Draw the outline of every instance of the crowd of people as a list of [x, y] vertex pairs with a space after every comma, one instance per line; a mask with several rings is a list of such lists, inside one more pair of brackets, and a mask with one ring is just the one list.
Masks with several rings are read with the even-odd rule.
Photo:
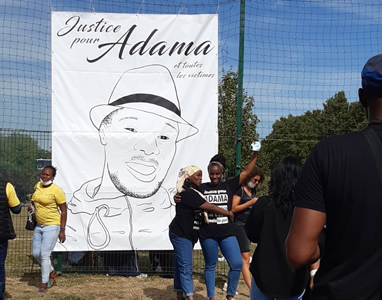
[[[382, 200], [382, 55], [377, 55], [367, 61], [361, 73], [362, 86], [359, 90], [359, 100], [364, 109], [369, 122], [368, 127], [362, 131], [326, 138], [314, 147], [303, 167], [296, 157], [285, 157], [273, 164], [269, 186], [269, 195], [258, 198], [252, 188], [263, 179], [260, 173], [251, 183], [250, 172], [254, 169], [257, 156], [256, 152], [242, 174], [222, 182], [225, 167], [223, 158], [218, 155], [212, 158], [208, 167], [210, 182], [199, 185], [199, 190], [207, 201], [235, 213], [235, 220], [232, 224], [227, 217], [210, 213], [200, 227], [199, 238], [205, 261], [205, 270], [204, 274], [209, 300], [214, 300], [215, 282], [215, 271], [219, 248], [229, 266], [226, 300], [234, 299], [241, 270], [244, 280], [250, 291], [250, 300], [297, 299], [369, 299], [373, 300], [382, 299], [382, 269], [379, 265], [382, 257]], [[257, 244], [248, 273], [249, 240]], [[226, 196], [219, 198], [214, 193], [218, 189]], [[185, 295], [188, 300], [193, 298], [189, 291]], [[176, 198], [177, 206], [183, 199]], [[176, 299], [181, 299], [178, 289]]]
[[[363, 86], [359, 90], [359, 100], [365, 110], [369, 125], [365, 130], [327, 138], [316, 144], [304, 165], [295, 157], [283, 157], [271, 166], [268, 195], [257, 195], [256, 187], [264, 181], [264, 175], [256, 166], [260, 143], [256, 142], [249, 162], [243, 171], [235, 177], [223, 180], [226, 167], [225, 157], [218, 154], [212, 157], [207, 167], [209, 182], [202, 183], [202, 170], [194, 165], [185, 166], [180, 170], [176, 184], [177, 193], [174, 197], [176, 214], [169, 226], [169, 237], [174, 249], [174, 290], [177, 299], [194, 300], [192, 258], [194, 245], [199, 239], [205, 262], [204, 276], [209, 300], [215, 300], [215, 275], [219, 249], [229, 266], [228, 279], [226, 285], [226, 300], [234, 300], [241, 272], [250, 293], [250, 300], [295, 299], [304, 299], [309, 292], [309, 299], [358, 299], [373, 300], [382, 299], [382, 269], [379, 265], [382, 260], [382, 156], [382, 54], [369, 58], [361, 73]], [[53, 182], [57, 169], [47, 165], [41, 172], [40, 181], [36, 183], [29, 210], [35, 212], [37, 224], [33, 236], [33, 256], [41, 266], [41, 285], [38, 292], [45, 293], [52, 285], [58, 274], [52, 266], [51, 255], [56, 242], [65, 243], [65, 234], [67, 209], [64, 191]], [[10, 213], [21, 213], [21, 204], [11, 183], [0, 179], [0, 300], [5, 290], [5, 260], [7, 253], [8, 241], [16, 237]], [[257, 244], [250, 264], [250, 242]]]

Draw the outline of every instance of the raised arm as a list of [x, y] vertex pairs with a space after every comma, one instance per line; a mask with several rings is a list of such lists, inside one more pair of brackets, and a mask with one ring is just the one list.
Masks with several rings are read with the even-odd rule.
[[244, 170], [240, 173], [240, 177], [239, 181], [240, 185], [241, 185], [253, 169], [255, 167], [258, 154], [258, 151], [254, 151], [256, 152], [253, 152], [251, 158], [249, 162], [246, 166]]
[[326, 223], [326, 213], [304, 208], [296, 207], [293, 216], [289, 234], [286, 240], [286, 245], [287, 257], [291, 264], [296, 268], [311, 264], [315, 262], [320, 258], [319, 237]]

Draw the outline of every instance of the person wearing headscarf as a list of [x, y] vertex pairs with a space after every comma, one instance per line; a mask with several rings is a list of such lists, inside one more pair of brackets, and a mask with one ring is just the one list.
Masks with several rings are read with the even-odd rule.
[[192, 165], [184, 167], [180, 170], [177, 181], [176, 186], [177, 191], [180, 195], [182, 200], [176, 204], [176, 214], [169, 227], [169, 237], [174, 249], [174, 290], [177, 296], [177, 300], [187, 299], [193, 300], [193, 281], [192, 274], [193, 248], [198, 239], [198, 235], [202, 219], [204, 212], [211, 212], [228, 217], [232, 224], [233, 220], [233, 215], [232, 211], [227, 211], [207, 202], [198, 189], [202, 181], [202, 171], [197, 166]]

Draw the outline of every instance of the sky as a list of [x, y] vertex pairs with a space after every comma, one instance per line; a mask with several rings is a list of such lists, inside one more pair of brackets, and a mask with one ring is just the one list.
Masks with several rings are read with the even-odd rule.
[[[324, 102], [338, 92], [343, 90], [349, 102], [357, 101], [357, 92], [360, 85], [360, 72], [367, 59], [382, 51], [381, 26], [382, 6], [380, 1], [370, 0], [284, 0], [247, 0], [245, 9], [244, 78], [244, 89], [248, 96], [253, 96], [255, 101], [254, 111], [260, 121], [256, 129], [262, 140], [271, 132], [273, 122], [289, 115], [300, 115], [310, 110], [321, 109]], [[232, 68], [235, 72], [238, 66], [240, 1], [177, 0], [145, 1], [124, 0], [80, 1], [31, 0], [26, 1], [0, 0], [0, 21], [1, 51], [0, 85], [2, 100], [0, 104], [0, 130], [13, 129], [26, 130], [38, 132], [51, 132], [51, 60], [50, 15], [52, 11], [111, 12], [117, 13], [150, 14], [219, 14], [219, 71]]]

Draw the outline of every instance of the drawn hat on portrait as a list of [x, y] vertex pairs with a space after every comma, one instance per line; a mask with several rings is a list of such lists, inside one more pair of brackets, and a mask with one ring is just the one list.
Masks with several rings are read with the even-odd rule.
[[99, 129], [102, 121], [106, 116], [116, 109], [123, 108], [133, 109], [142, 111], [160, 116], [179, 123], [179, 132], [177, 142], [198, 133], [198, 129], [185, 120], [181, 115], [181, 110], [175, 83], [169, 69], [162, 65], [155, 64], [135, 68], [125, 71], [115, 85], [111, 93], [108, 104], [104, 104], [93, 107], [90, 111], [90, 118], [94, 126]]

